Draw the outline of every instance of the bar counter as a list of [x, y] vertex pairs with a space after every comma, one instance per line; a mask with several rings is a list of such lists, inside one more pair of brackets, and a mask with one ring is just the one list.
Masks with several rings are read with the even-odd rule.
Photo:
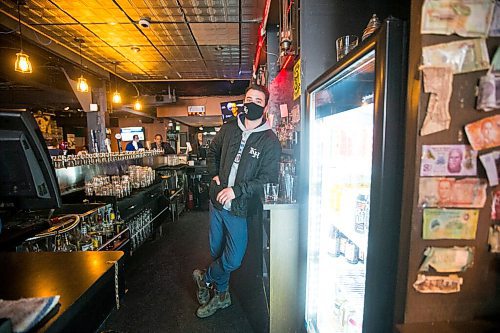
[[266, 230], [267, 236], [269, 240], [269, 287], [270, 291], [269, 312], [269, 332], [294, 332], [299, 331], [302, 324], [299, 314], [299, 306], [296, 301], [298, 297], [299, 289], [299, 275], [298, 271], [299, 253], [299, 205], [287, 203], [263, 203], [263, 211], [269, 211], [269, 231]]
[[119, 291], [122, 287], [120, 268], [115, 273], [115, 262], [118, 262], [118, 267], [122, 266], [121, 261], [124, 252], [99, 252], [87, 251], [85, 252], [53, 253], [42, 252], [32, 253], [0, 253], [0, 265], [4, 273], [0, 275], [0, 299], [11, 300], [34, 297], [44, 297], [60, 295], [59, 305], [56, 307], [57, 313], [37, 326], [33, 332], [95, 332], [116, 304], [115, 274], [118, 274]]

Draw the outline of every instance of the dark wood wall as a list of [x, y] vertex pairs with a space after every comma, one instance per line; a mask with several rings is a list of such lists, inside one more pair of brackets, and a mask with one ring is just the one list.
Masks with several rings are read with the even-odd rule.
[[[463, 74], [455, 74], [453, 78], [453, 92], [450, 103], [451, 122], [450, 129], [422, 137], [418, 134], [425, 116], [429, 95], [423, 92], [421, 74], [418, 68], [421, 63], [421, 48], [425, 46], [465, 39], [456, 35], [447, 36], [441, 35], [420, 35], [421, 11], [423, 0], [412, 0], [408, 87], [406, 170], [405, 196], [403, 202], [403, 233], [401, 237], [402, 247], [400, 265], [402, 269], [407, 265], [407, 271], [402, 271], [402, 278], [407, 280], [404, 285], [406, 300], [404, 307], [404, 323], [439, 321], [463, 321], [498, 316], [500, 312], [500, 261], [498, 256], [488, 252], [487, 237], [490, 224], [491, 200], [492, 187], [487, 188], [488, 198], [484, 207], [480, 211], [476, 240], [422, 240], [422, 208], [417, 206], [420, 160], [422, 145], [445, 144], [469, 144], [463, 128], [468, 123], [500, 113], [498, 110], [487, 113], [475, 110], [475, 88], [479, 79], [487, 71], [481, 71]], [[460, 293], [446, 295], [417, 293], [412, 287], [423, 259], [423, 252], [427, 246], [445, 247], [460, 246], [475, 246], [474, 266], [459, 274], [464, 280]], [[487, 40], [490, 60], [500, 42], [500, 38], [489, 38]], [[478, 159], [478, 177], [486, 178], [484, 169]], [[409, 244], [409, 249], [404, 249]], [[482, 151], [480, 155], [488, 151]]]

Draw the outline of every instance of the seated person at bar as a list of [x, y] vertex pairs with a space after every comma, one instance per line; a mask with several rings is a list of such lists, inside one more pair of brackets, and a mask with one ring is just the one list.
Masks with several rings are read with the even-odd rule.
[[175, 150], [174, 149], [169, 143], [165, 142], [163, 142], [163, 139], [161, 134], [156, 134], [155, 136], [154, 143], [152, 143], [151, 148], [152, 149], [163, 149], [165, 155], [168, 154], [175, 154]]
[[126, 151], [136, 151], [144, 148], [142, 144], [140, 142], [139, 137], [138, 135], [134, 135], [133, 138], [133, 140], [126, 145]]

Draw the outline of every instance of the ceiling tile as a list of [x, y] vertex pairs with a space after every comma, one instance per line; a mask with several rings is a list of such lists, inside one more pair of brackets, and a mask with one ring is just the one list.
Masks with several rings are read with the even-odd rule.
[[[29, 0], [22, 10], [22, 20], [59, 42], [67, 46], [78, 55], [80, 44], [73, 39], [83, 37], [82, 55], [114, 72], [113, 62], [118, 62], [117, 69], [121, 76], [129, 79], [142, 80], [158, 79], [166, 76], [172, 79], [178, 77], [177, 72], [185, 79], [204, 79], [230, 77], [237, 77], [240, 66], [246, 74], [250, 73], [257, 41], [259, 25], [264, 11], [265, 0], [181, 0], [179, 8], [177, 1], [162, 0]], [[0, 8], [15, 17], [18, 13], [14, 1], [0, 1]], [[148, 17], [152, 20], [150, 28], [140, 28], [136, 22], [142, 17]], [[129, 48], [136, 45], [142, 50], [137, 54]], [[240, 15], [240, 1], [243, 23], [238, 22]], [[44, 43], [47, 38], [38, 36]], [[222, 46], [222, 50], [215, 49], [218, 45]]]
[[230, 45], [239, 45], [239, 25], [236, 23], [191, 23], [190, 26], [196, 41], [200, 45], [219, 45], [223, 44]]

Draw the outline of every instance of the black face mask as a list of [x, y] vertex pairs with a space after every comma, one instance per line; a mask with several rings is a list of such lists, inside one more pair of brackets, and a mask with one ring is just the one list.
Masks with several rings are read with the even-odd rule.
[[249, 120], [256, 120], [262, 117], [265, 108], [252, 102], [250, 103], [244, 103], [244, 113], [245, 117]]

